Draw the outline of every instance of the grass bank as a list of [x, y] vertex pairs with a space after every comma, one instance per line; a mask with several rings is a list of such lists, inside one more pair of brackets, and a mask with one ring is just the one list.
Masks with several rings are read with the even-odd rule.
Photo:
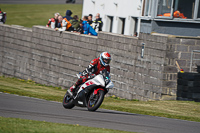
[[131, 133], [129, 132], [116, 130], [97, 128], [95, 128], [77, 125], [63, 124], [46, 122], [44, 121], [38, 121], [28, 120], [16, 118], [10, 118], [0, 117], [0, 133], [81, 133], [103, 133]]
[[82, 13], [82, 5], [80, 4], [63, 4], [57, 5], [33, 4], [0, 4], [0, 7], [2, 11], [7, 13], [7, 19], [6, 24], [11, 25], [19, 25], [27, 27], [31, 27], [34, 25], [43, 25], [45, 26], [50, 18], [54, 17], [54, 14], [57, 12], [61, 14], [63, 16], [65, 16], [66, 10], [70, 10], [73, 12], [72, 16], [73, 18], [73, 15], [78, 15], [81, 19]]
[[[133, 113], [149, 115], [156, 116], [171, 118], [186, 120], [200, 122], [200, 103], [191, 101], [151, 101], [147, 102], [137, 101], [135, 100], [131, 101], [123, 99], [120, 99], [116, 97], [106, 97], [101, 107], [101, 108], [120, 111], [128, 112]], [[63, 90], [59, 87], [50, 87], [38, 84], [32, 81], [0, 76], [0, 92], [2, 92], [27, 96], [54, 101], [62, 102], [63, 97], [66, 91], [67, 90]]]

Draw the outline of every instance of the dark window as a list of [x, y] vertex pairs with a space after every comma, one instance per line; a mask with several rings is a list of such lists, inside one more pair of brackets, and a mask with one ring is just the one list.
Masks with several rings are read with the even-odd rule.
[[[175, 0], [174, 12], [174, 17], [186, 19], [193, 19], [194, 17], [195, 1], [196, 0]], [[180, 13], [179, 12], [178, 16], [175, 16], [176, 15], [175, 12], [175, 11], [179, 11]]]
[[110, 18], [110, 27], [109, 32], [112, 32], [113, 22], [113, 17], [112, 16], [108, 17]]
[[121, 28], [121, 34], [124, 34], [125, 26], [125, 18], [120, 18], [122, 30]]
[[107, 26], [106, 31], [111, 32], [112, 32], [113, 22], [113, 16], [107, 16]]
[[197, 18], [200, 18], [200, 2], [198, 5], [198, 9]]
[[[195, 18], [194, 14], [195, 16], [195, 1], [197, 0], [158, 0], [157, 15], [158, 17], [175, 18], [189, 19], [193, 19]], [[198, 12], [198, 17], [200, 17], [199, 10]]]
[[137, 36], [137, 32], [138, 24], [138, 18], [133, 18], [134, 22], [134, 26], [133, 29], [134, 27], [133, 34], [135, 36]]

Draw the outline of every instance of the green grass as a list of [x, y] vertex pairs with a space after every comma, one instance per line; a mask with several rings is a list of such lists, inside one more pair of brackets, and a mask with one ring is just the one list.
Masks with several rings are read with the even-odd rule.
[[73, 18], [73, 15], [78, 15], [80, 19], [82, 15], [82, 5], [80, 4], [69, 4], [51, 5], [47, 5], [43, 4], [39, 5], [29, 4], [0, 4], [0, 7], [2, 11], [7, 13], [7, 19], [6, 24], [11, 25], [19, 25], [27, 27], [31, 27], [34, 25], [43, 25], [45, 26], [50, 18], [54, 17], [54, 15], [57, 11], [58, 12], [63, 16], [65, 16], [66, 10], [70, 10], [73, 12], [72, 16]]
[[179, 119], [193, 121], [200, 122], [200, 103], [195, 102], [191, 101], [150, 101], [146, 102], [140, 101], [130, 101], [126, 100], [114, 99], [110, 97], [109, 97], [105, 99], [103, 104], [101, 107], [101, 108], [113, 110], [117, 110], [121, 111], [122, 110], [126, 112], [141, 114], [147, 115], [164, 117], [169, 118]]
[[[200, 103], [191, 101], [152, 101], [146, 102], [134, 100], [127, 100], [114, 97], [106, 97], [101, 107], [101, 108], [120, 111], [148, 115], [157, 116], [171, 118], [186, 120], [200, 122]], [[2, 92], [27, 96], [54, 101], [62, 102], [63, 97], [66, 91], [67, 90], [63, 90], [59, 87], [50, 87], [38, 84], [32, 81], [28, 80], [23, 80], [15, 78], [0, 76], [0, 92]]]
[[47, 100], [56, 101], [61, 102], [64, 95], [65, 95], [66, 91], [67, 90], [64, 90], [59, 87], [52, 87], [39, 84], [38, 84], [33, 81], [29, 80], [17, 79], [18, 78], [4, 77], [0, 76], [0, 91], [5, 93], [16, 94], [24, 96], [34, 97]]
[[83, 126], [77, 125], [79, 124], [73, 125], [65, 124], [53, 123], [42, 121], [38, 121], [28, 120], [16, 118], [10, 118], [0, 117], [0, 133], [81, 133], [103, 133], [130, 133], [130, 132], [115, 130], [99, 128], [95, 128]]

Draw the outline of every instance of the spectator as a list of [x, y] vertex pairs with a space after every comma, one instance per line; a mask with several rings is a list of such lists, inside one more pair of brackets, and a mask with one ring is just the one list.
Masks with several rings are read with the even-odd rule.
[[72, 25], [73, 30], [75, 31], [79, 26], [79, 20], [78, 22], [79, 19], [77, 15], [74, 15], [72, 19], [71, 18], [70, 22]]
[[54, 30], [63, 31], [71, 31], [72, 27], [72, 25], [67, 19], [62, 17], [63, 16], [58, 16], [58, 22], [61, 23], [61, 28], [57, 28]]
[[90, 24], [92, 27], [93, 20], [92, 19], [93, 15], [91, 14], [89, 14], [88, 19], [89, 26]]
[[83, 21], [81, 20], [80, 19], [79, 26], [76, 30], [77, 31], [73, 31], [80, 34], [83, 34], [83, 23], [82, 25]]
[[5, 24], [6, 20], [6, 12], [2, 12], [0, 8], [0, 24]]
[[71, 17], [72, 13], [71, 10], [67, 10], [66, 12], [66, 16], [62, 17], [65, 18], [69, 21], [73, 18]]
[[60, 28], [61, 25], [58, 21], [58, 17], [60, 14], [59, 13], [55, 13], [54, 16], [54, 18], [49, 19], [48, 23], [47, 23], [46, 27], [49, 27], [53, 29], [58, 28]]
[[84, 16], [83, 19], [83, 21], [88, 21], [88, 16]]
[[138, 37], [136, 36], [138, 35], [136, 31], [134, 34], [134, 37]]
[[96, 32], [101, 31], [102, 31], [103, 23], [100, 17], [100, 15], [98, 12], [96, 15], [96, 20], [93, 21], [92, 26]]
[[85, 34], [97, 36], [98, 35], [96, 31], [86, 22], [88, 21], [83, 21], [82, 25], [83, 23], [83, 34]]

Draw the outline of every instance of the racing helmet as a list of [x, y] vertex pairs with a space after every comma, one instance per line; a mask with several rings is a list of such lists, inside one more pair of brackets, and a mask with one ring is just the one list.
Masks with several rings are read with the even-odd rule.
[[103, 66], [108, 66], [111, 60], [111, 55], [107, 52], [102, 52], [100, 55], [100, 61]]

